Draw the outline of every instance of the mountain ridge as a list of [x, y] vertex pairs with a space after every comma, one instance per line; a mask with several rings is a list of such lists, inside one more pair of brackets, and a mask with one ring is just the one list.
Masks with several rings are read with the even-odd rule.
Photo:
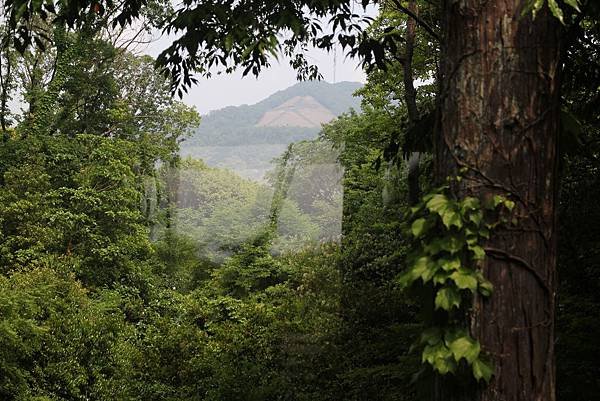
[[[359, 97], [353, 97], [353, 93], [363, 85], [358, 82], [345, 81], [333, 84], [322, 81], [309, 81], [298, 83], [288, 88], [276, 92], [256, 104], [250, 105], [230, 106], [210, 112], [202, 117], [202, 122], [194, 135], [182, 144], [182, 148], [194, 146], [236, 146], [254, 144], [285, 144], [300, 140], [314, 138], [320, 130], [322, 124], [351, 109], [359, 109], [360, 101]], [[272, 125], [258, 123], [268, 114], [292, 99], [299, 97], [312, 97], [322, 108], [313, 112], [313, 116], [297, 113], [288, 115], [290, 124]], [[295, 121], [299, 122], [308, 119], [311, 123], [299, 123], [295, 126], [291, 123]]]
[[323, 106], [313, 96], [297, 96], [290, 99], [273, 109], [264, 113], [255, 126], [260, 127], [285, 127], [290, 126], [319, 128], [323, 124], [332, 120], [336, 117], [331, 111]]

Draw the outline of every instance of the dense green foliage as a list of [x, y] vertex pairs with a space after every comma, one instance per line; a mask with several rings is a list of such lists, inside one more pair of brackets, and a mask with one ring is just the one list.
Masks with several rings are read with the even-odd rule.
[[[257, 126], [262, 117], [267, 113], [290, 100], [299, 97], [310, 96], [324, 108], [333, 117], [353, 109], [358, 110], [360, 106], [359, 97], [353, 97], [353, 92], [361, 87], [360, 83], [344, 82], [333, 84], [320, 81], [315, 82], [301, 82], [291, 87], [273, 94], [266, 99], [254, 105], [231, 106], [210, 113], [203, 117], [201, 125], [191, 137], [182, 144], [182, 154], [202, 159], [210, 165], [228, 168], [246, 177], [261, 180], [271, 167], [271, 161], [282, 153], [288, 144], [299, 141], [316, 139], [321, 128], [316, 125], [312, 127], [301, 127], [289, 125], [275, 126]], [[297, 110], [301, 115], [310, 110]], [[320, 118], [318, 111], [315, 118]]]
[[[0, 399], [33, 400], [381, 401], [422, 400], [430, 396], [439, 373], [466, 372], [466, 385], [477, 387], [472, 378], [489, 380], [493, 372], [486, 353], [462, 324], [472, 296], [493, 296], [493, 290], [477, 266], [486, 253], [481, 246], [496, 224], [512, 224], [513, 201], [493, 196], [489, 206], [475, 198], [455, 199], [443, 189], [432, 192], [431, 130], [439, 47], [434, 42], [439, 16], [437, 7], [419, 1], [422, 28], [413, 39], [412, 78], [423, 82], [412, 98], [408, 96], [406, 48], [386, 47], [387, 68], [370, 71], [367, 84], [358, 91], [362, 104], [323, 128], [319, 137], [281, 149], [263, 183], [251, 181], [202, 161], [178, 156], [180, 142], [193, 133], [200, 119], [195, 110], [170, 98], [170, 82], [154, 70], [152, 58], [135, 56], [109, 39], [114, 30], [102, 17], [113, 13], [124, 23], [139, 8], [153, 25], [160, 16], [160, 5], [132, 2], [111, 11], [112, 3], [93, 3], [93, 15], [79, 14], [86, 1], [61, 2], [62, 17], [52, 25], [41, 19], [34, 36], [25, 37], [30, 28], [4, 35], [0, 48], [2, 88], [2, 141], [0, 145]], [[571, 45], [564, 65], [561, 176], [559, 286], [556, 325], [558, 400], [597, 400], [600, 374], [597, 315], [600, 311], [599, 242], [600, 134], [598, 114], [600, 78], [598, 6], [582, 1], [583, 15], [569, 14], [578, 2], [567, 1], [563, 10]], [[286, 50], [310, 39], [309, 29], [315, 22], [280, 4], [272, 9], [252, 0], [222, 11], [225, 3], [189, 2], [170, 21], [171, 27], [184, 29], [199, 18], [204, 22], [178, 40], [162, 59], [185, 82], [190, 71], [178, 69], [177, 49], [189, 51], [186, 59], [200, 70], [220, 55], [210, 54], [210, 46], [221, 46], [224, 69], [232, 64], [259, 71], [277, 42], [273, 35], [285, 26], [294, 32]], [[203, 118], [205, 136], [190, 141], [191, 145], [282, 144], [314, 137], [313, 131], [271, 131], [254, 127], [261, 114], [290, 97], [311, 94], [337, 115], [359, 101], [331, 95], [327, 84], [297, 85], [256, 105], [224, 110]], [[392, 7], [384, 7], [364, 38], [380, 43], [391, 34], [404, 34], [410, 17]], [[50, 2], [33, 3], [6, 26], [10, 30], [41, 11], [51, 13]], [[347, 2], [311, 2], [315, 14], [343, 10], [337, 24], [347, 21]], [[410, 198], [410, 161], [417, 154], [417, 192], [427, 193], [417, 205]], [[6, 101], [22, 97], [25, 111], [8, 113]], [[258, 8], [238, 30], [230, 29], [238, 15]], [[209, 13], [217, 15], [214, 43], [210, 43]], [[26, 38], [42, 46], [17, 53], [12, 47], [25, 47]], [[253, 23], [265, 28], [251, 41]], [[297, 60], [299, 70], [312, 74], [310, 67]], [[344, 94], [359, 88], [344, 83]], [[547, 1], [558, 15], [558, 3]]]
[[[273, 190], [265, 184], [255, 183], [191, 159], [180, 161], [176, 154], [179, 142], [199, 121], [194, 111], [168, 97], [168, 83], [153, 71], [149, 60], [116, 50], [110, 43], [69, 33], [64, 49], [87, 42], [107, 49], [100, 61], [96, 52], [66, 52], [68, 57], [59, 58], [58, 52], [29, 54], [22, 60], [29, 69], [48, 64], [63, 68], [60, 79], [36, 82], [36, 95], [27, 95], [30, 111], [17, 119], [21, 122], [6, 132], [1, 148], [0, 229], [0, 398], [10, 400], [192, 400], [221, 400], [332, 399], [337, 392], [333, 380], [339, 354], [334, 343], [339, 324], [339, 281], [336, 265], [340, 254], [337, 244], [316, 244], [329, 217], [323, 213], [307, 214], [320, 206], [308, 201], [306, 211], [285, 195], [271, 226]], [[309, 180], [310, 174], [299, 160], [294, 171]], [[102, 79], [95, 80], [85, 75], [102, 71]], [[23, 81], [15, 90], [32, 87]], [[38, 117], [49, 123], [41, 127]]]

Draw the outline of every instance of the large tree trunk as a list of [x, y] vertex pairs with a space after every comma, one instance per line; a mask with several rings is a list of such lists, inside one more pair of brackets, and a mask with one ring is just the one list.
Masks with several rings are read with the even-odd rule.
[[521, 17], [523, 0], [446, 0], [444, 14], [445, 22], [443, 80], [440, 102], [439, 139], [436, 150], [436, 173], [440, 179], [455, 174], [461, 168], [467, 167], [466, 177], [454, 191], [459, 197], [471, 195], [486, 199], [498, 193], [516, 202], [515, 213], [518, 217], [517, 226], [497, 228], [486, 245], [487, 256], [483, 267], [484, 275], [494, 284], [494, 292], [489, 299], [476, 298], [469, 316], [471, 333], [482, 343], [482, 348], [494, 361], [495, 375], [490, 383], [467, 396], [442, 391], [436, 398], [500, 401], [555, 401], [554, 345], [553, 331], [556, 252], [557, 142], [559, 123], [559, 42], [561, 30], [557, 20], [544, 10], [532, 21], [531, 16]]

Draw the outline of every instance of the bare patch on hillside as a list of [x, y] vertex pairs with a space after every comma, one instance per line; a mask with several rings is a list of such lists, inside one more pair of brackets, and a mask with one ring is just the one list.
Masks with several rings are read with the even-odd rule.
[[279, 106], [265, 113], [256, 125], [260, 127], [319, 127], [323, 124], [332, 120], [336, 117], [332, 112], [321, 104], [313, 96], [297, 96], [290, 99]]

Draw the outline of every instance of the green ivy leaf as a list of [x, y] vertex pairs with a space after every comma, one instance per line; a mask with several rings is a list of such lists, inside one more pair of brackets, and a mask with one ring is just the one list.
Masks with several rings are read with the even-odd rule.
[[454, 226], [460, 229], [463, 225], [461, 217], [459, 213], [458, 213], [450, 207], [447, 207], [442, 216], [442, 221], [446, 228], [450, 229], [451, 226]]
[[464, 240], [456, 235], [440, 238], [440, 245], [442, 249], [449, 252], [453, 255], [458, 252], [463, 248], [464, 244]]
[[444, 343], [440, 341], [435, 343], [425, 346], [422, 353], [422, 362], [426, 362], [433, 366], [435, 360], [440, 357], [447, 357], [447, 355], [450, 355], [450, 352], [444, 344]]
[[455, 372], [457, 365], [450, 350], [441, 341], [433, 345], [429, 345], [424, 348], [422, 355], [422, 361], [426, 362], [432, 366], [432, 368], [441, 374], [446, 374], [450, 372]]
[[451, 273], [450, 272], [440, 271], [434, 275], [433, 280], [432, 280], [434, 284], [444, 284], [447, 280], [449, 277]]
[[479, 227], [480, 226], [483, 219], [483, 214], [481, 210], [477, 210], [470, 213], [468, 219], [469, 217], [469, 221], [473, 222], [475, 225]]
[[425, 244], [423, 250], [428, 254], [433, 256], [438, 254], [439, 253], [444, 250], [444, 239], [442, 238], [436, 238], [432, 240], [429, 243]]
[[419, 218], [414, 221], [411, 226], [411, 231], [414, 237], [418, 238], [426, 231], [427, 227], [427, 220], [424, 218]]
[[488, 228], [484, 227], [482, 227], [479, 231], [479, 235], [484, 238], [489, 239], [490, 237], [490, 232]]
[[400, 288], [404, 289], [410, 286], [414, 282], [415, 278], [413, 277], [413, 273], [412, 269], [409, 269], [409, 270], [402, 273], [398, 278], [398, 283], [400, 287]]
[[494, 195], [492, 203], [494, 209], [495, 208], [506, 200], [505, 199], [503, 196], [499, 195]]
[[456, 257], [452, 258], [453, 259], [443, 258], [439, 259], [438, 264], [444, 271], [449, 272], [457, 270], [461, 267], [461, 263], [460, 258]]
[[437, 370], [440, 374], [444, 375], [448, 373], [454, 372], [456, 370], [457, 366], [456, 362], [451, 358], [445, 357], [447, 358], [445, 358], [440, 357], [435, 359], [433, 366], [435, 370]]
[[460, 361], [460, 359], [465, 358], [468, 363], [473, 363], [479, 356], [481, 350], [479, 342], [473, 339], [470, 335], [466, 334], [450, 342], [448, 346], [452, 353], [456, 362]]
[[489, 382], [493, 374], [493, 367], [488, 363], [479, 358], [474, 360], [472, 364], [473, 375], [478, 381], [482, 379], [486, 382]]
[[473, 259], [476, 260], [482, 260], [484, 259], [486, 254], [484, 248], [478, 245], [468, 245], [469, 250], [474, 253]]
[[491, 296], [491, 295], [493, 291], [493, 286], [491, 282], [487, 280], [484, 279], [484, 281], [480, 281], [479, 286], [479, 291], [483, 296], [487, 297]]
[[472, 246], [477, 244], [479, 239], [478, 238], [476, 235], [468, 235], [466, 239], [467, 244], [470, 246]]
[[441, 194], [435, 194], [426, 204], [427, 209], [441, 216], [442, 216], [448, 207], [449, 201], [445, 195]]
[[479, 199], [472, 197], [465, 197], [460, 204], [460, 209], [463, 215], [468, 211], [478, 210], [480, 208], [480, 204]]
[[422, 256], [424, 257], [419, 257], [409, 269], [400, 275], [398, 282], [401, 288], [406, 288], [413, 284], [417, 279], [422, 278], [424, 282], [429, 282], [438, 269], [436, 264], [431, 258], [427, 256]]
[[470, 269], [463, 268], [451, 274], [450, 277], [456, 284], [457, 287], [461, 289], [469, 289], [473, 294], [477, 290], [478, 284], [476, 277], [475, 272]]
[[425, 256], [418, 259], [415, 264], [413, 268], [416, 274], [422, 279], [424, 283], [426, 283], [431, 280], [435, 273], [437, 272], [438, 268], [435, 262], [429, 257]]
[[434, 345], [435, 345], [441, 342], [442, 338], [441, 332], [440, 328], [436, 327], [432, 327], [427, 329], [421, 334], [421, 344]]
[[435, 300], [435, 309], [441, 309], [449, 311], [454, 307], [459, 307], [460, 305], [461, 299], [459, 291], [454, 287], [444, 287], [437, 292]]
[[505, 207], [510, 211], [512, 211], [513, 210], [515, 206], [515, 202], [507, 199], [503, 202]]
[[411, 215], [414, 215], [420, 211], [423, 207], [423, 203], [419, 203], [419, 204], [410, 208], [410, 211]]

